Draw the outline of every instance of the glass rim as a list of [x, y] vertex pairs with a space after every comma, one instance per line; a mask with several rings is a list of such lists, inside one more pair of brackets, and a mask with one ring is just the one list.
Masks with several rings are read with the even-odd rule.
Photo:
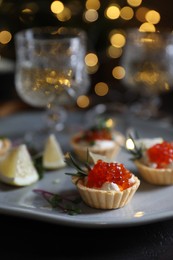
[[30, 39], [37, 41], [56, 41], [57, 39], [60, 40], [72, 39], [80, 37], [81, 38], [86, 39], [86, 33], [83, 29], [76, 27], [68, 27], [48, 26], [43, 26], [41, 27], [33, 27], [25, 29], [22, 30], [17, 32], [14, 37], [16, 41], [17, 40], [25, 40]]

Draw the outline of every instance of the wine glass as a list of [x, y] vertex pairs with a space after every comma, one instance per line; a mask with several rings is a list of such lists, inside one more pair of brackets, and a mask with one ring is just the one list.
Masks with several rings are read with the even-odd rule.
[[127, 39], [121, 61], [122, 65], [125, 69], [125, 76], [123, 81], [128, 90], [129, 88], [131, 92], [138, 97], [137, 102], [134, 102], [132, 106], [130, 107], [130, 111], [136, 115], [147, 117], [156, 117], [160, 116], [159, 109], [161, 105], [161, 100], [159, 96], [162, 93], [170, 90], [170, 87], [172, 79], [172, 73], [170, 69], [170, 57], [169, 48], [171, 33], [167, 32], [142, 32], [135, 28], [127, 31]]
[[[65, 106], [75, 104], [77, 97], [82, 94], [87, 92], [90, 83], [84, 60], [87, 46], [87, 39], [86, 34], [84, 31], [77, 28], [69, 28], [63, 27], [59, 28], [53, 27], [41, 27], [28, 29], [18, 32], [15, 36], [16, 58], [15, 84], [17, 93], [22, 100], [32, 106], [42, 108], [46, 108], [47, 114], [47, 129], [55, 132], [63, 129], [67, 114], [65, 110]], [[41, 133], [30, 133], [29, 136], [33, 141], [35, 135], [37, 142], [41, 137]]]

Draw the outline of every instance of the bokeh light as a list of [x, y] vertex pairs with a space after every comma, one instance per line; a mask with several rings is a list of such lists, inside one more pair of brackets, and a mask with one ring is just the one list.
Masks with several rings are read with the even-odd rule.
[[89, 22], [95, 22], [98, 18], [98, 12], [97, 11], [93, 9], [90, 9], [86, 11], [84, 15], [84, 19]]
[[99, 96], [104, 96], [108, 93], [109, 89], [108, 85], [104, 82], [99, 82], [95, 85], [95, 89], [94, 87], [95, 91], [95, 93]]
[[108, 7], [105, 11], [105, 16], [109, 19], [114, 20], [119, 18], [120, 14], [120, 7], [117, 5], [112, 5]]
[[12, 38], [12, 36], [10, 32], [5, 30], [4, 30], [0, 32], [0, 43], [2, 44], [6, 44], [10, 42]]
[[157, 11], [153, 10], [151, 10], [147, 12], [145, 17], [147, 22], [154, 24], [158, 24], [160, 20], [160, 15]]
[[117, 67], [113, 68], [112, 73], [113, 77], [117, 79], [121, 79], [124, 78], [125, 74], [125, 69], [121, 66], [115, 66]]
[[89, 98], [87, 97], [89, 96], [83, 95], [82, 95], [78, 97], [77, 100], [77, 105], [81, 108], [87, 108], [89, 106], [90, 102]]
[[125, 20], [131, 20], [133, 18], [134, 14], [134, 12], [132, 8], [130, 7], [126, 6], [122, 8], [120, 12], [120, 17]]
[[127, 3], [131, 6], [136, 7], [141, 5], [142, 1], [143, 0], [127, 0]]

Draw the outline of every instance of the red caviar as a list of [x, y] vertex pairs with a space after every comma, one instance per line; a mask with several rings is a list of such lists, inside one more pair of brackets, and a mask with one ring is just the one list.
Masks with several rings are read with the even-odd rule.
[[156, 168], [164, 168], [173, 161], [173, 143], [170, 143], [166, 141], [163, 142], [158, 144], [157, 144], [153, 146], [147, 150], [147, 154], [149, 158], [150, 161], [156, 164]]
[[96, 140], [112, 140], [112, 136], [110, 131], [107, 129], [95, 129], [93, 130], [88, 130], [84, 132], [82, 136], [76, 139], [77, 143], [78, 142], [82, 140], [89, 142], [94, 142]]
[[119, 163], [108, 163], [101, 160], [98, 160], [96, 164], [94, 166], [89, 172], [88, 174], [88, 178], [87, 187], [92, 188], [99, 188], [106, 182], [111, 182], [115, 183], [119, 186], [120, 190], [123, 190], [128, 188], [132, 186], [134, 184], [133, 183], [129, 181], [132, 176], [132, 173], [128, 170], [127, 170], [123, 164]]

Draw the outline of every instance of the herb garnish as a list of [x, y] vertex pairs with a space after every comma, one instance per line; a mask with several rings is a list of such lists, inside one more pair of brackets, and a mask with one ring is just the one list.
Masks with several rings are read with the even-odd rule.
[[138, 135], [137, 131], [132, 130], [131, 129], [132, 133], [128, 133], [127, 139], [125, 140], [130, 139], [131, 139], [131, 142], [132, 140], [134, 146], [133, 149], [129, 148], [126, 144], [126, 150], [131, 154], [132, 154], [133, 157], [129, 159], [131, 160], [135, 160], [140, 159], [143, 155], [143, 151], [142, 146], [137, 146], [135, 142], [136, 139], [139, 139], [139, 135]]
[[39, 152], [33, 147], [29, 145], [31, 144], [28, 144], [28, 149], [30, 153], [34, 166], [36, 169], [38, 173], [39, 177], [39, 179], [42, 179], [44, 176], [44, 174], [46, 170], [43, 165], [43, 152]]
[[137, 147], [136, 143], [135, 142], [135, 141], [132, 136], [129, 136], [129, 137], [132, 141], [134, 145], [134, 148], [132, 149], [127, 148], [128, 152], [130, 152], [133, 156], [133, 157], [129, 159], [131, 160], [136, 160], [141, 158], [143, 154], [142, 151], [143, 151], [142, 147]]
[[44, 176], [45, 168], [43, 166], [43, 160], [42, 155], [43, 157], [42, 153], [36, 153], [38, 154], [33, 154], [32, 156], [32, 160], [37, 171], [39, 175], [39, 179], [42, 179]]
[[58, 208], [62, 210], [63, 212], [68, 214], [69, 215], [76, 215], [81, 213], [81, 209], [77, 207], [76, 208], [76, 204], [78, 204], [83, 200], [79, 197], [78, 197], [74, 199], [70, 199], [63, 196], [61, 196], [58, 194], [53, 193], [40, 189], [34, 189], [33, 192], [34, 192], [41, 195], [52, 207], [53, 208]]
[[83, 166], [84, 167], [80, 166], [81, 162], [79, 162], [75, 159], [74, 158], [70, 153], [67, 153], [65, 156], [65, 161], [68, 166], [75, 168], [77, 172], [75, 173], [66, 173], [64, 174], [73, 176], [82, 177], [86, 177], [88, 175], [88, 171], [92, 170], [91, 169], [91, 168], [88, 162], [89, 154], [88, 150], [87, 152], [87, 160], [84, 164], [83, 162]]

